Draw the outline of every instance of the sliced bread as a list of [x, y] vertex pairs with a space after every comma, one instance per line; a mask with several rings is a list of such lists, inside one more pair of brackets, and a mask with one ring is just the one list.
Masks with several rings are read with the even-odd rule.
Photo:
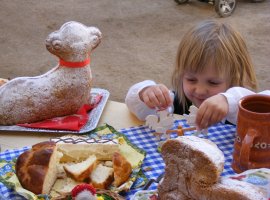
[[116, 151], [113, 155], [112, 161], [113, 161], [114, 176], [114, 180], [113, 185], [117, 187], [121, 185], [122, 184], [127, 181], [132, 171], [132, 167], [130, 163], [126, 160], [126, 158], [119, 153], [117, 152]]
[[67, 175], [68, 176], [72, 178], [77, 181], [83, 181], [88, 178], [89, 178], [90, 173], [96, 168], [97, 162], [97, 157], [94, 155], [92, 155], [87, 158], [87, 159], [83, 161], [78, 163], [74, 163], [66, 165], [64, 165], [64, 169]]
[[104, 165], [100, 163], [92, 172], [90, 176], [90, 179], [92, 184], [95, 188], [102, 189], [108, 189], [108, 188], [111, 184], [112, 183], [114, 178], [113, 177], [113, 168], [105, 166]]

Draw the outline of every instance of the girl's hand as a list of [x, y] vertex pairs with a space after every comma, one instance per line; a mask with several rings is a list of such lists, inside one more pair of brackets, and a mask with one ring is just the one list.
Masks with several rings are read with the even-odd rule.
[[196, 122], [197, 128], [201, 130], [202, 129], [206, 128], [218, 122], [219, 122], [227, 115], [229, 107], [228, 104], [227, 100], [224, 95], [219, 94], [208, 98], [201, 104], [198, 110], [196, 118]]
[[161, 84], [156, 84], [158, 85], [149, 86], [140, 91], [139, 94], [140, 99], [150, 108], [155, 109], [153, 108], [163, 109], [167, 108], [167, 107], [172, 105], [173, 102], [170, 96], [170, 92], [168, 88], [165, 85]]

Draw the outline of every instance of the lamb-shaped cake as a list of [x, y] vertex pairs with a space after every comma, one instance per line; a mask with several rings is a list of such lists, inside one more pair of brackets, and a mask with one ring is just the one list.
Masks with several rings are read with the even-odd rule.
[[46, 46], [48, 51], [59, 58], [59, 64], [53, 69], [42, 75], [34, 77], [19, 77], [11, 80], [0, 86], [0, 125], [12, 125], [22, 123], [30, 123], [46, 119], [73, 114], [77, 112], [82, 105], [90, 103], [90, 95], [92, 76], [90, 66], [90, 53], [100, 43], [101, 37], [101, 33], [96, 27], [89, 27], [77, 22], [72, 21], [66, 23], [57, 31], [50, 33], [46, 40]]
[[200, 138], [195, 136], [184, 136], [174, 139], [167, 140], [163, 145], [161, 150], [162, 156], [166, 165], [164, 178], [158, 187], [158, 195], [160, 200], [237, 200], [266, 200], [267, 192], [249, 183], [231, 179], [230, 178], [220, 177], [224, 167], [224, 155], [216, 145], [216, 144], [209, 140]]

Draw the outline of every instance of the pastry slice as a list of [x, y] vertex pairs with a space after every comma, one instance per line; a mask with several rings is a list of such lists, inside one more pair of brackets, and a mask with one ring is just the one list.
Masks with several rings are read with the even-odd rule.
[[91, 182], [94, 187], [100, 189], [108, 189], [109, 185], [110, 186], [114, 179], [113, 174], [114, 176], [114, 173], [113, 168], [105, 166], [101, 164], [98, 164], [98, 165], [92, 172], [90, 176]]
[[113, 161], [114, 176], [114, 180], [113, 185], [117, 187], [121, 185], [128, 180], [129, 177], [132, 171], [132, 167], [130, 163], [126, 160], [126, 158], [119, 153], [117, 152], [116, 151], [113, 155], [112, 161]]
[[67, 175], [68, 176], [72, 178], [77, 181], [83, 181], [88, 178], [89, 178], [90, 173], [96, 168], [97, 163], [97, 159], [95, 155], [91, 155], [84, 161], [78, 163], [74, 163], [67, 165], [64, 166], [64, 169]]

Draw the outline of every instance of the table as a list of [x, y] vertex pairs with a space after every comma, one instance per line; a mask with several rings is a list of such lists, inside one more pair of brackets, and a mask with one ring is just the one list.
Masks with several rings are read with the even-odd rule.
[[[127, 107], [124, 103], [113, 101], [108, 101], [105, 107], [99, 122], [97, 126], [107, 123], [114, 127], [115, 129], [128, 128], [128, 127], [141, 125], [145, 122], [139, 120], [131, 113], [129, 111]], [[65, 134], [53, 133], [38, 133], [30, 132], [26, 133], [22, 132], [6, 132], [0, 131], [0, 143], [1, 151], [6, 151], [4, 150], [10, 149], [21, 148], [25, 146], [31, 146], [36, 143], [48, 140], [54, 137], [59, 137]]]
[[[264, 188], [269, 192], [270, 182], [270, 169], [261, 169], [243, 172], [245, 173], [236, 175], [231, 168], [232, 155], [234, 138], [235, 138], [235, 126], [231, 125], [226, 125], [219, 123], [209, 128], [209, 132], [208, 135], [199, 135], [199, 137], [204, 137], [209, 139], [216, 143], [221, 150], [224, 154], [225, 158], [225, 163], [224, 170], [222, 176], [233, 176], [240, 180], [245, 181]], [[160, 175], [164, 173], [164, 163], [160, 154], [157, 150], [158, 142], [150, 129], [146, 126], [137, 126], [133, 127], [123, 128], [118, 131], [126, 136], [130, 141], [138, 147], [146, 151], [146, 156], [141, 167], [142, 171], [148, 179], [157, 180]], [[10, 160], [19, 155], [31, 147], [24, 147], [23, 149], [6, 151], [0, 154], [0, 159]], [[16, 194], [12, 194], [12, 190], [7, 190], [6, 186], [1, 185], [0, 181], [0, 197], [2, 197], [1, 194], [6, 196], [9, 195], [9, 199], [16, 199], [11, 196]], [[142, 188], [132, 188], [128, 193], [124, 194], [126, 200], [130, 200], [133, 195], [137, 192], [141, 192]], [[174, 127], [181, 125], [187, 127], [186, 120], [176, 120], [174, 123]], [[148, 189], [151, 190], [157, 190], [157, 183], [153, 182]], [[193, 133], [190, 131], [185, 133], [185, 135], [189, 135]], [[270, 193], [268, 193], [268, 198], [270, 199]], [[173, 137], [177, 137], [176, 133]], [[1, 169], [0, 172], [1, 175]]]
[[[108, 100], [98, 125], [101, 125], [107, 123], [120, 132], [126, 135], [131, 142], [140, 148], [145, 150], [147, 155], [143, 163], [142, 168], [143, 172], [148, 179], [157, 179], [158, 176], [164, 172], [164, 163], [160, 154], [157, 150], [158, 142], [150, 129], [145, 126], [140, 126], [144, 124], [144, 122], [139, 120], [133, 115], [129, 111], [125, 104]], [[208, 136], [201, 136], [209, 139], [216, 143], [223, 152], [225, 156], [225, 163], [224, 170], [222, 174], [223, 176], [235, 174], [234, 173], [231, 168], [230, 164], [232, 160], [233, 142], [234, 142], [235, 126], [219, 124], [210, 128]], [[29, 147], [33, 144], [55, 137], [59, 137], [59, 133], [55, 134], [47, 133], [10, 133], [0, 132], [0, 143], [2, 147], [2, 152], [3, 150], [26, 147]], [[186, 122], [181, 115], [173, 115], [176, 120], [174, 126], [183, 125], [183, 127], [187, 127]], [[137, 191], [141, 190], [141, 188], [132, 190], [126, 194], [126, 198], [128, 199]], [[157, 185], [155, 182], [149, 189], [156, 189]], [[14, 153], [19, 155], [19, 152], [11, 152], [12, 157]], [[192, 132], [185, 133], [189, 136]], [[26, 151], [22, 149], [19, 151]], [[176, 138], [176, 135], [172, 136]]]

